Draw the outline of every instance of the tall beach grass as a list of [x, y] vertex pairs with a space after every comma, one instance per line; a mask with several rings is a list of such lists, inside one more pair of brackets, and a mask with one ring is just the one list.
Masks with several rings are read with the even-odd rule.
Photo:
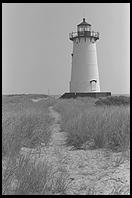
[[49, 128], [51, 124], [52, 119], [49, 116], [48, 107], [52, 101], [50, 103], [50, 100], [37, 102], [37, 103], [32, 102], [30, 99], [23, 97], [17, 97], [14, 96], [7, 98], [6, 101], [3, 101], [2, 112], [2, 151], [3, 155], [11, 155], [13, 156], [18, 153], [23, 146], [28, 147], [34, 147], [41, 143], [43, 143], [48, 144], [50, 137], [50, 132]]
[[93, 149], [98, 148], [108, 148], [114, 151], [119, 151], [128, 150], [130, 143], [130, 112], [129, 105], [113, 105], [115, 104], [109, 105], [97, 105], [95, 99], [93, 104], [90, 100], [84, 101], [77, 99], [70, 99], [68, 100], [61, 100], [55, 105], [55, 109], [61, 113], [62, 117], [61, 125], [63, 131], [67, 132], [67, 145], [73, 146], [76, 148], [81, 148], [84, 144], [88, 146]]
[[50, 170], [49, 164], [48, 166], [46, 161], [44, 164], [39, 165], [31, 164], [31, 155], [24, 159], [20, 152], [22, 147], [31, 148], [29, 149], [36, 148], [42, 144], [46, 146], [49, 142], [51, 135], [50, 127], [52, 119], [49, 115], [48, 107], [53, 103], [54, 99], [52, 98], [47, 98], [47, 100], [43, 100], [36, 103], [32, 101], [32, 97], [27, 97], [24, 95], [14, 95], [12, 96], [4, 96], [2, 99], [2, 161], [3, 165], [2, 170], [2, 194], [32, 194], [36, 193], [38, 194], [45, 193], [46, 189], [44, 190], [45, 183], [48, 181], [48, 173]]

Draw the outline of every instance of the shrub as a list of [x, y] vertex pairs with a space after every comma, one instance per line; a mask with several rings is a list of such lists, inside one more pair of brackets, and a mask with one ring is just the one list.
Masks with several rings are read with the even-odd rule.
[[97, 105], [129, 105], [130, 103], [130, 97], [122, 96], [109, 96], [105, 98], [100, 98], [94, 103]]

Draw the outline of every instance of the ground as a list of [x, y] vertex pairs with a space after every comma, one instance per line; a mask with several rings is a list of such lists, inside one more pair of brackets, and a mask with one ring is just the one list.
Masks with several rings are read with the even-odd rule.
[[[50, 116], [54, 118], [54, 120], [50, 128], [52, 132], [52, 136], [49, 144], [46, 148], [45, 145], [41, 145], [39, 154], [37, 154], [38, 150], [32, 148], [32, 152], [34, 157], [38, 156], [38, 162], [42, 161], [46, 158], [55, 168], [59, 167], [65, 171], [68, 175], [67, 179], [67, 186], [65, 194], [84, 195], [99, 195], [130, 194], [129, 189], [130, 191], [130, 169], [129, 154], [128, 152], [120, 153], [114, 153], [110, 151], [103, 149], [93, 149], [95, 150], [84, 149], [76, 150], [72, 147], [67, 147], [65, 143], [66, 143], [66, 133], [61, 130], [60, 122], [61, 120], [61, 115], [57, 112], [50, 105], [49, 110]], [[22, 154], [26, 155], [31, 149], [30, 149], [24, 147], [20, 150]]]

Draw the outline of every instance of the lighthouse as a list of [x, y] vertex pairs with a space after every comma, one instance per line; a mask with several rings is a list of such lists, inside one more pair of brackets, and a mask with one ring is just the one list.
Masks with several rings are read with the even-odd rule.
[[111, 94], [110, 92], [101, 92], [100, 89], [99, 72], [97, 58], [97, 53], [96, 44], [99, 39], [99, 32], [96, 32], [92, 30], [91, 24], [87, 23], [83, 17], [83, 21], [79, 24], [77, 26], [77, 31], [69, 34], [69, 38], [73, 43], [73, 51], [71, 55], [72, 60], [71, 73], [71, 77], [69, 85], [69, 93], [66, 93], [61, 96], [61, 98], [67, 98], [81, 96], [99, 97], [112, 95]]
[[99, 41], [99, 33], [97, 32], [92, 31], [91, 26], [91, 24], [88, 24], [83, 17], [83, 21], [78, 25], [77, 26], [77, 32], [70, 33], [69, 37], [70, 39], [73, 43], [72, 64], [71, 76], [70, 87], [70, 92], [100, 92], [99, 74], [98, 69], [97, 56], [96, 43], [98, 39]]

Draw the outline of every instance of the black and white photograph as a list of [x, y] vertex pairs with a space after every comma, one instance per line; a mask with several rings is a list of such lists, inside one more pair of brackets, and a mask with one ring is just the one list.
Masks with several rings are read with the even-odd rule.
[[130, 3], [39, 3], [2, 3], [2, 195], [130, 195]]

